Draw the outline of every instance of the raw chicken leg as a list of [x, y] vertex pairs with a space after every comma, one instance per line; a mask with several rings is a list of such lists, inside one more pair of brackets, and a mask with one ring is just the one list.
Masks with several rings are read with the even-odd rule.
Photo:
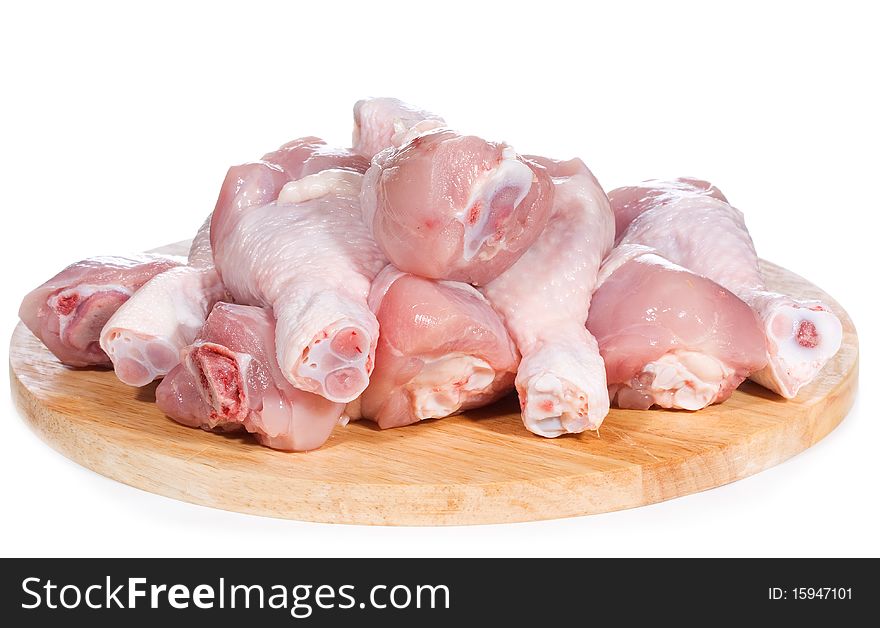
[[134, 386], [142, 386], [165, 375], [179, 363], [181, 349], [193, 341], [215, 303], [225, 298], [226, 292], [214, 267], [210, 249], [209, 220], [202, 225], [191, 246], [188, 265], [169, 270], [153, 278], [146, 284], [113, 315], [104, 327], [100, 339], [101, 346], [113, 362], [117, 377], [125, 383]]
[[464, 283], [431, 280], [404, 273], [389, 265], [374, 281], [369, 301], [382, 329], [376, 352], [376, 365], [367, 388], [360, 398], [360, 415], [375, 421], [383, 428], [402, 426], [431, 418], [442, 418], [464, 410], [486, 405], [512, 389], [519, 356], [499, 316], [479, 292]]
[[73, 264], [28, 294], [21, 304], [19, 315], [24, 323], [62, 363], [72, 366], [109, 365], [111, 361], [98, 344], [99, 334], [104, 325], [114, 312], [142, 286], [156, 275], [181, 265], [184, 260], [160, 255], [142, 255], [129, 257], [96, 257]]
[[[272, 307], [277, 321], [277, 355], [282, 372], [294, 386], [338, 402], [350, 402], [366, 388], [373, 365], [379, 325], [366, 303], [371, 281], [387, 263], [362, 222], [359, 198], [362, 174], [337, 169], [324, 171], [286, 184], [275, 202], [244, 209], [237, 196], [229, 195], [232, 202], [217, 204], [211, 227], [215, 261], [227, 288], [237, 302]], [[265, 171], [256, 174], [274, 183], [273, 174]]]
[[611, 398], [622, 408], [646, 409], [653, 406], [694, 410], [725, 400], [747, 375], [766, 364], [763, 337], [757, 319], [749, 307], [732, 293], [711, 281], [667, 261], [645, 246], [623, 245], [616, 248], [603, 265], [600, 275], [600, 285], [593, 296], [588, 327], [598, 341], [606, 367]]
[[727, 203], [719, 193], [705, 193], [713, 188], [707, 182], [680, 180], [672, 183], [648, 182], [638, 187], [612, 192], [613, 207], [617, 210], [624, 196], [642, 198], [640, 214], [634, 218], [620, 242], [647, 245], [671, 261], [718, 283], [736, 294], [754, 309], [762, 323], [767, 347], [767, 366], [750, 375], [751, 379], [787, 398], [795, 397], [800, 388], [811, 381], [840, 347], [843, 332], [840, 322], [827, 305], [815, 300], [801, 300], [766, 290], [758, 265], [758, 259], [742, 213]]
[[445, 126], [445, 121], [439, 116], [416, 108], [394, 98], [368, 98], [357, 102], [354, 107], [353, 150], [369, 158], [373, 157], [385, 148], [402, 146], [416, 136], [436, 128]]
[[591, 298], [601, 261], [611, 248], [614, 237], [614, 221], [606, 195], [588, 168], [579, 159], [557, 162], [541, 158], [532, 158], [544, 166], [553, 178], [555, 197], [552, 216], [540, 237], [511, 268], [484, 288], [484, 293], [502, 316], [522, 356], [516, 380], [525, 427], [534, 433], [549, 437], [598, 428], [610, 408], [604, 367], [596, 341], [585, 328]]
[[492, 143], [473, 136], [463, 136], [446, 129], [435, 129], [412, 139], [398, 149], [386, 150], [376, 156], [365, 178], [362, 198], [364, 219], [381, 249], [399, 269], [431, 278], [448, 279], [483, 285], [510, 267], [537, 239], [547, 222], [552, 204], [553, 187], [544, 167], [521, 157], [507, 144]]
[[326, 441], [342, 412], [344, 406], [295, 388], [283, 376], [275, 358], [275, 321], [269, 311], [255, 307], [217, 303], [194, 343], [183, 350], [182, 362], [172, 370], [157, 388], [156, 397], [159, 407], [178, 422], [193, 427], [230, 431], [244, 428], [255, 436], [264, 445], [278, 449], [302, 451], [317, 448]]
[[[101, 345], [113, 361], [117, 376], [128, 385], [141, 386], [163, 376], [178, 363], [181, 349], [192, 342], [215, 303], [226, 298], [226, 291], [215, 268], [210, 241], [210, 215], [193, 241], [189, 257], [189, 265], [159, 275], [147, 284], [112, 317], [101, 336]], [[366, 159], [346, 149], [334, 149], [317, 137], [305, 137], [287, 143], [277, 150], [264, 155], [260, 163], [232, 168], [221, 192], [221, 203], [231, 196], [244, 206], [251, 204], [262, 205], [275, 199], [282, 185], [288, 181], [329, 168], [345, 168], [363, 173], [369, 165]]]

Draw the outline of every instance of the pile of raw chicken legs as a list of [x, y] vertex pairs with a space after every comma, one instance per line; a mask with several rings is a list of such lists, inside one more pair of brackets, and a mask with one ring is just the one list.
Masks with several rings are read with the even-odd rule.
[[321, 447], [336, 426], [362, 417], [388, 428], [437, 419], [491, 403], [516, 388], [526, 429], [545, 438], [598, 429], [613, 403], [624, 409], [671, 408], [695, 410], [726, 400], [747, 377], [786, 398], [793, 398], [840, 348], [842, 324], [826, 305], [767, 290], [743, 216], [718, 189], [703, 180], [650, 181], [606, 193], [581, 159], [561, 160], [517, 153], [511, 146], [457, 133], [442, 118], [388, 97], [357, 102], [352, 148], [334, 148], [314, 136], [294, 140], [254, 161], [230, 168], [213, 211], [195, 236], [187, 259], [161, 255], [90, 258], [67, 268], [24, 298], [19, 317], [62, 363], [72, 366], [111, 365], [122, 382], [139, 387], [161, 378], [155, 399], [166, 414], [184, 425], [219, 431], [247, 430], [266, 446], [288, 451]]

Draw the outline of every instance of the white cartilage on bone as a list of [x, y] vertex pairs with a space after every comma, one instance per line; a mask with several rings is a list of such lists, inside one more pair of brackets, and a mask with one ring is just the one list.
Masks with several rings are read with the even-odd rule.
[[495, 370], [485, 361], [472, 355], [450, 354], [426, 363], [421, 372], [406, 385], [412, 405], [414, 416], [420, 420], [446, 417], [458, 411], [466, 400], [469, 393], [479, 393], [491, 386], [495, 379]]
[[[513, 203], [515, 209], [529, 193], [535, 174], [524, 162], [520, 161], [512, 148], [506, 146], [502, 152], [502, 159], [496, 167], [489, 171], [474, 185], [465, 207], [455, 214], [455, 218], [464, 226], [464, 245], [463, 256], [466, 261], [473, 259], [485, 242], [494, 235], [493, 225], [489, 223], [492, 201], [499, 191], [506, 188], [514, 188], [518, 190]], [[477, 211], [475, 223], [471, 224], [471, 211]]]
[[279, 194], [277, 202], [281, 204], [292, 204], [301, 203], [333, 193], [348, 197], [357, 196], [360, 192], [363, 180], [363, 175], [348, 170], [338, 169], [328, 169], [285, 184]]

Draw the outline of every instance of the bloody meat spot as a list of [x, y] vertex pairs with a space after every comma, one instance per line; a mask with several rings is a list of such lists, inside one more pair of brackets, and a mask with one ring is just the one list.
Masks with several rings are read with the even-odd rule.
[[213, 412], [219, 416], [229, 419], [239, 414], [244, 398], [244, 393], [237, 364], [233, 357], [220, 352], [213, 347], [202, 346], [195, 350], [193, 357], [198, 367], [199, 377], [204, 390], [210, 397]]
[[819, 343], [819, 334], [814, 323], [808, 320], [804, 320], [799, 323], [796, 335], [796, 341], [802, 347], [811, 349], [816, 347]]
[[64, 296], [59, 296], [55, 308], [56, 312], [63, 316], [67, 316], [75, 310], [79, 301], [79, 297], [76, 293]]
[[478, 221], [482, 205], [479, 201], [473, 204], [469, 210], [467, 218], [467, 224], [471, 226], [475, 225]]

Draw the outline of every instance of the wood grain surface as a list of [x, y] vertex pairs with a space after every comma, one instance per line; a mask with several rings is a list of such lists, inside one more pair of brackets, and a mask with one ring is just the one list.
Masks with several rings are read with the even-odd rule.
[[726, 403], [695, 412], [613, 410], [598, 432], [548, 440], [530, 434], [522, 426], [515, 397], [464, 415], [382, 432], [366, 421], [337, 428], [323, 449], [306, 453], [284, 453], [261, 447], [248, 436], [219, 435], [181, 426], [162, 414], [154, 403], [155, 384], [140, 390], [119, 383], [110, 370], [64, 368], [20, 323], [13, 334], [10, 351], [10, 376], [13, 395], [27, 422], [51, 447], [91, 470], [143, 490], [194, 503], [246, 513], [321, 522], [399, 525], [436, 525], [511, 522], [574, 516], [636, 507], [720, 486], [776, 465], [815, 444], [838, 425], [852, 405], [857, 387], [858, 341], [851, 319], [831, 297], [795, 274], [769, 263], [762, 263], [770, 286], [794, 295], [824, 299], [844, 321], [843, 347], [819, 377], [789, 402], [747, 382]]

